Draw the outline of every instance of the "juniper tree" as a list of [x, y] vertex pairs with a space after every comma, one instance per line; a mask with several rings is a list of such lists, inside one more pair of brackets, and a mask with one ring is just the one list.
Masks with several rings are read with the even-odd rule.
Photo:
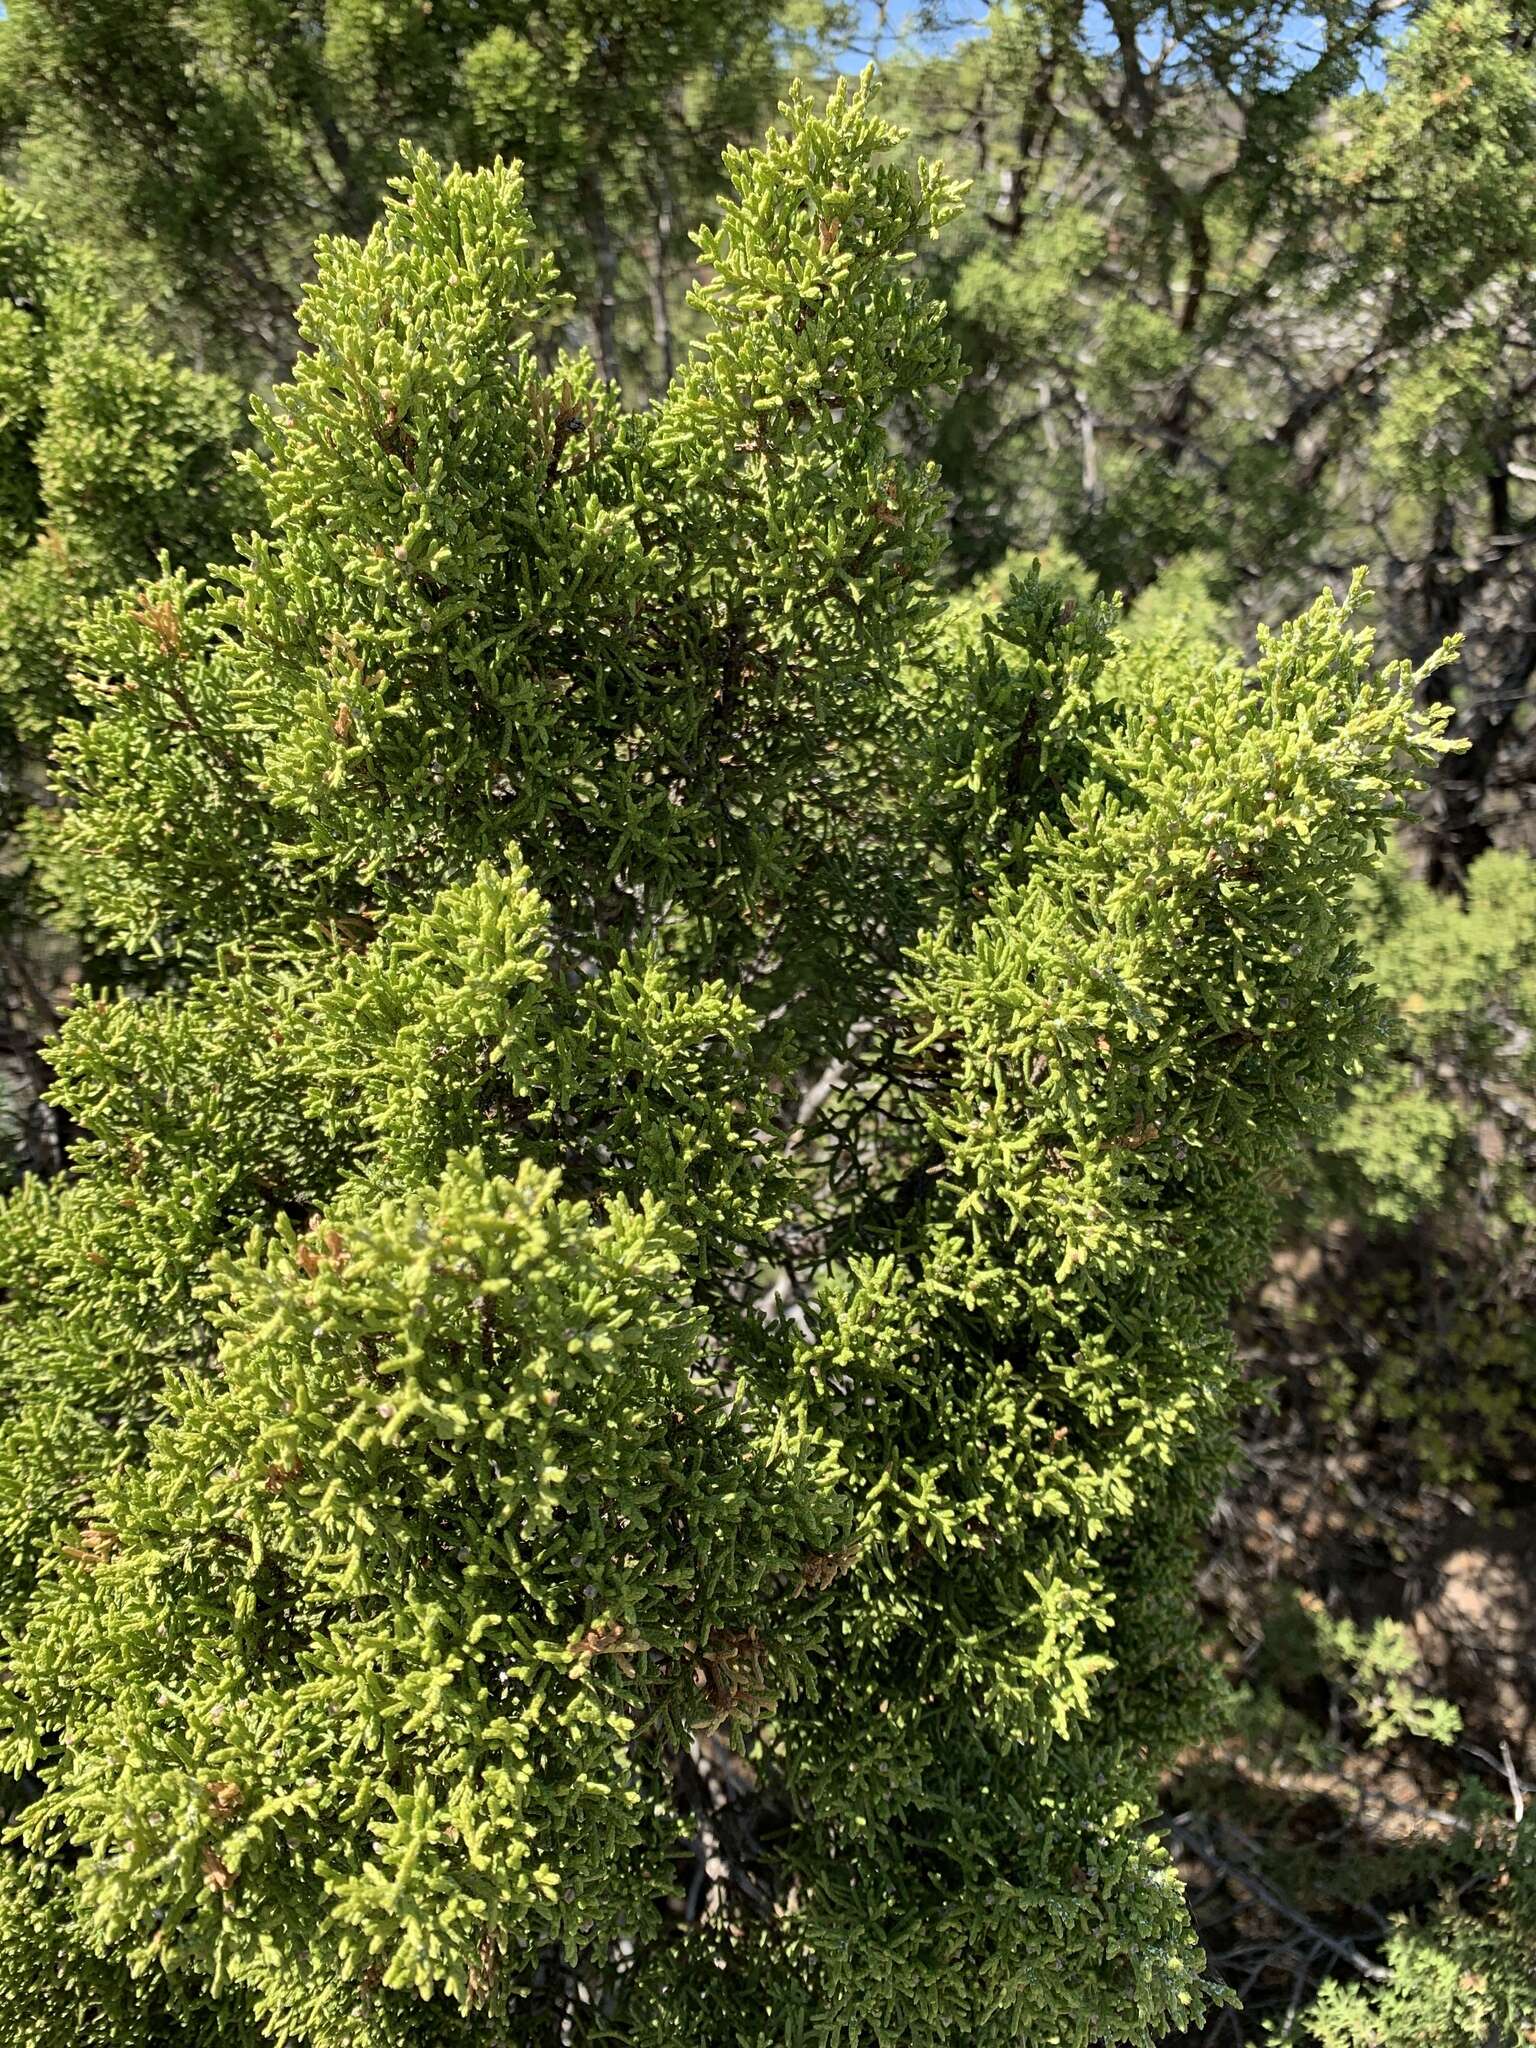
[[1386, 1944], [1391, 1976], [1384, 1985], [1330, 1983], [1302, 2017], [1301, 2040], [1311, 2048], [1483, 2048], [1489, 2041], [1527, 2040], [1536, 2026], [1536, 1986], [1530, 1961], [1536, 1938], [1536, 1889], [1533, 1885], [1530, 1824], [1514, 1832], [1505, 1862], [1474, 1911], [1447, 1888], [1437, 1914], [1424, 1927], [1397, 1926]]
[[[23, 1186], [3, 1212], [4, 1766], [27, 1776], [7, 1894], [9, 1987], [28, 2028], [173, 2029], [155, 2000], [191, 2000], [189, 2024], [277, 2042], [1144, 2042], [1201, 2003], [1199, 1956], [1150, 1813], [1157, 1772], [1203, 1711], [1191, 1558], [1236, 1401], [1223, 1313], [1264, 1238], [1268, 1181], [1372, 1024], [1347, 937], [1350, 892], [1436, 738], [1347, 606], [1325, 599], [1242, 663], [1180, 644], [1119, 649], [1110, 612], [1032, 574], [996, 603], [937, 600], [938, 479], [892, 453], [885, 418], [953, 380], [956, 353], [909, 257], [960, 203], [937, 168], [901, 171], [864, 85], [727, 159], [733, 195], [700, 241], [702, 345], [656, 408], [628, 415], [584, 356], [541, 367], [532, 344], [555, 288], [512, 168], [443, 171], [417, 155], [367, 242], [328, 241], [299, 318], [308, 347], [263, 422], [265, 535], [209, 583], [174, 574], [93, 615], [76, 664], [93, 714], [59, 741], [62, 810], [40, 854], [97, 940], [164, 964], [161, 993], [82, 997], [55, 1048], [59, 1098], [84, 1132], [68, 1181]], [[62, 1931], [101, 1962], [86, 2016], [32, 1961]]]
[[1394, 1006], [1388, 1054], [1355, 1088], [1320, 1146], [1287, 1234], [1320, 1247], [1314, 1270], [1295, 1294], [1283, 1343], [1327, 1410], [1348, 1412], [1348, 1432], [1395, 1441], [1394, 1462], [1410, 1458], [1427, 1484], [1496, 1496], [1503, 1477], [1518, 1473], [1533, 1425], [1531, 1149], [1532, 1027], [1536, 1020], [1536, 870], [1528, 856], [1491, 851], [1472, 866], [1465, 903], [1434, 892], [1394, 859], [1362, 894], [1360, 938], [1373, 980]]
[[[13, 1096], [21, 1148], [40, 1166], [55, 1152], [47, 1133], [33, 1127], [32, 1102], [44, 1072], [36, 1046], [48, 1017], [58, 948], [41, 938], [14, 834], [30, 803], [41, 794], [41, 768], [55, 722], [73, 702], [68, 679], [70, 633], [88, 602], [154, 571], [166, 559], [184, 565], [227, 550], [231, 531], [254, 510], [228, 459], [243, 420], [239, 391], [221, 379], [180, 367], [147, 347], [140, 321], [105, 298], [80, 252], [57, 245], [34, 211], [0, 187], [0, 379], [0, 873], [0, 1049], [8, 1107]], [[0, 1171], [10, 1180], [10, 1143]]]

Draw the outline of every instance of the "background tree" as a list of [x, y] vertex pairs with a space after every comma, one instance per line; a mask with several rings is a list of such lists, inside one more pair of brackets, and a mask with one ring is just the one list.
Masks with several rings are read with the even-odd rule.
[[1495, 831], [1510, 776], [1519, 777], [1536, 643], [1536, 468], [1531, 286], [1536, 209], [1536, 63], [1528, 11], [1487, 1], [1327, 6], [1307, 15], [1267, 3], [1215, 10], [1114, 1], [1105, 8], [1005, 0], [985, 33], [898, 67], [905, 111], [922, 141], [976, 181], [966, 227], [939, 260], [968, 365], [960, 399], [929, 438], [953, 496], [954, 564], [962, 572], [1049, 541], [1077, 552], [1106, 589], [1136, 595], [1180, 563], [1196, 566], [1247, 627], [1366, 561], [1386, 594], [1390, 643], [1421, 660], [1449, 630], [1467, 634], [1468, 657], [1454, 681], [1466, 750], [1441, 764], [1427, 819], [1434, 873], [1457, 882]]
[[688, 261], [687, 226], [713, 196], [722, 144], [756, 127], [775, 90], [774, 10], [762, 0], [656, 0], [641, 6], [577, 0], [333, 0], [297, 6], [260, 1], [17, 0], [0, 25], [0, 106], [7, 110], [13, 170], [58, 233], [93, 252], [102, 277], [154, 309], [163, 336], [187, 360], [233, 368], [250, 380], [285, 370], [296, 342], [291, 313], [318, 235], [363, 233], [377, 214], [404, 137], [472, 166], [502, 155], [519, 159], [605, 376], [670, 374], [672, 311]]

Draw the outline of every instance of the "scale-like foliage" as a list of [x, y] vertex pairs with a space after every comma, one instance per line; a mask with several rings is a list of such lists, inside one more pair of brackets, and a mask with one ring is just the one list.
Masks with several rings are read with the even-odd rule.
[[162, 553], [185, 563], [226, 547], [232, 526], [252, 507], [231, 481], [229, 452], [239, 426], [240, 397], [224, 380], [180, 368], [147, 348], [132, 319], [103, 301], [78, 254], [53, 244], [33, 211], [0, 187], [0, 604], [0, 715], [27, 742], [43, 741], [68, 701], [66, 637], [84, 602], [116, 586], [152, 574]]
[[1309, 1163], [1288, 1225], [1288, 1257], [1258, 1305], [1249, 1332], [1285, 1375], [1290, 1396], [1329, 1442], [1377, 1446], [1389, 1467], [1408, 1456], [1427, 1483], [1492, 1500], [1504, 1473], [1519, 1470], [1532, 1437], [1536, 1354], [1531, 1308], [1536, 1281], [1536, 1214], [1531, 1201], [1533, 1090], [1536, 1086], [1536, 868], [1527, 855], [1490, 851], [1472, 865], [1464, 899], [1437, 894], [1392, 858], [1361, 893], [1358, 938], [1371, 982], [1392, 1007], [1381, 1056], [1352, 1089]]
[[54, 1021], [50, 998], [77, 963], [37, 898], [15, 834], [29, 807], [44, 796], [42, 764], [54, 726], [75, 704], [69, 681], [73, 632], [91, 601], [155, 572], [167, 560], [182, 564], [227, 551], [232, 530], [254, 510], [253, 499], [229, 461], [243, 412], [236, 387], [151, 352], [138, 319], [106, 300], [86, 258], [50, 238], [36, 213], [0, 186], [0, 1181], [9, 1186], [23, 1162], [44, 1170], [57, 1163], [57, 1138], [35, 1103], [46, 1072], [37, 1044]]
[[1383, 1986], [1330, 1981], [1301, 2020], [1304, 2048], [1484, 2048], [1490, 2041], [1526, 2042], [1536, 2034], [1536, 1984], [1531, 1965], [1536, 1946], [1536, 1882], [1529, 1822], [1485, 1847], [1485, 1852], [1504, 1846], [1504, 1856], [1480, 1896], [1469, 1884], [1475, 1909], [1450, 1894], [1426, 1925], [1396, 1927], [1384, 1948], [1390, 1976]]
[[945, 619], [933, 596], [936, 480], [892, 457], [882, 420], [952, 376], [954, 356], [906, 258], [957, 204], [942, 175], [897, 172], [866, 89], [846, 90], [729, 165], [735, 195], [702, 246], [707, 339], [657, 408], [624, 416], [580, 360], [542, 370], [530, 342], [549, 288], [512, 169], [443, 173], [419, 157], [367, 244], [329, 243], [302, 319], [310, 347], [269, 421], [265, 532], [219, 596], [175, 578], [95, 618], [80, 664], [97, 714], [61, 744], [65, 811], [45, 851], [59, 886], [103, 938], [165, 962], [171, 993], [82, 1000], [58, 1045], [59, 1094], [86, 1135], [67, 1187], [20, 1192], [3, 1218], [4, 1761], [38, 1781], [21, 1821], [27, 1886], [85, 1943], [276, 2042], [967, 2043], [1146, 2041], [1200, 2003], [1199, 1958], [1148, 1811], [1158, 1769], [1202, 1711], [1189, 1562], [1234, 1400], [1222, 1315], [1264, 1236], [1267, 1178], [1370, 1024], [1347, 939], [1350, 891], [1435, 737], [1343, 607], [1326, 600], [1242, 665], [1188, 643], [1119, 650], [1110, 614], [1037, 577]]

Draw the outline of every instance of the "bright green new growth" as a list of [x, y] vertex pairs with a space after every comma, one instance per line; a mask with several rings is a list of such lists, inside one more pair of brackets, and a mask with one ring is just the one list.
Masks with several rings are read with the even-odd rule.
[[[624, 416], [582, 360], [541, 372], [530, 342], [548, 297], [514, 169], [445, 174], [419, 158], [368, 244], [329, 243], [302, 317], [310, 347], [270, 418], [265, 530], [220, 597], [177, 578], [96, 616], [80, 658], [93, 720], [65, 733], [50, 872], [92, 931], [169, 969], [172, 993], [82, 1001], [56, 1047], [60, 1095], [86, 1134], [69, 1184], [22, 1189], [0, 1222], [6, 1766], [38, 1777], [8, 1902], [260, 2039], [326, 2048], [413, 2041], [803, 2044], [1147, 2042], [1200, 2006], [1199, 1964], [1170, 1864], [1145, 1822], [1159, 1769], [1203, 1711], [1189, 1564], [1235, 1397], [1223, 1312], [1264, 1240], [1268, 1183], [1373, 1022], [1346, 937], [1352, 893], [1435, 736], [1344, 607], [1326, 599], [1242, 666], [1191, 644], [1119, 646], [1111, 613], [1038, 578], [945, 617], [932, 594], [937, 484], [891, 455], [883, 417], [951, 378], [954, 356], [905, 256], [958, 202], [937, 171], [906, 177], [862, 86], [728, 162], [736, 195], [702, 245], [707, 340], [654, 411]], [[58, 2019], [20, 1941], [0, 1965], [40, 2039]]]
[[1381, 1746], [1405, 1734], [1444, 1744], [1452, 1743], [1462, 1727], [1461, 1713], [1453, 1704], [1426, 1694], [1413, 1681], [1416, 1651], [1404, 1625], [1384, 1618], [1365, 1630], [1346, 1617], [1334, 1618], [1321, 1609], [1312, 1615], [1322, 1675], [1345, 1695], [1370, 1747]]

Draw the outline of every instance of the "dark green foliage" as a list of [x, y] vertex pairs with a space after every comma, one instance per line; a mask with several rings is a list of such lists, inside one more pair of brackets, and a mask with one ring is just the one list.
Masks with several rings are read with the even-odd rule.
[[1361, 894], [1359, 930], [1370, 978], [1392, 1007], [1382, 1054], [1353, 1090], [1317, 1151], [1288, 1224], [1290, 1280], [1273, 1292], [1254, 1333], [1331, 1436], [1409, 1456], [1420, 1478], [1433, 1486], [1469, 1488], [1492, 1499], [1529, 1458], [1536, 1368], [1533, 1336], [1532, 1094], [1536, 1079], [1536, 869], [1524, 855], [1489, 852], [1472, 866], [1465, 901], [1435, 894], [1394, 859]]
[[0, 20], [0, 118], [15, 169], [59, 233], [91, 250], [101, 273], [123, 295], [151, 302], [175, 346], [262, 376], [287, 369], [295, 342], [291, 311], [318, 233], [362, 234], [376, 218], [404, 136], [472, 165], [516, 155], [605, 373], [671, 374], [671, 305], [688, 258], [686, 226], [712, 197], [721, 144], [758, 122], [774, 91], [773, 9], [750, 0], [307, 0], [301, 5], [238, 0], [15, 0]]
[[1215, 2040], [1322, 2043], [1324, 2048], [1426, 2048], [1441, 2042], [1516, 2048], [1536, 2019], [1527, 1823], [1518, 1831], [1530, 1737], [1523, 1557], [1532, 1444], [1532, 1024], [1536, 1022], [1536, 873], [1528, 856], [1489, 852], [1471, 866], [1465, 900], [1435, 893], [1395, 854], [1360, 891], [1356, 918], [1364, 967], [1389, 1006], [1378, 1051], [1306, 1156], [1272, 1269], [1239, 1318], [1240, 1343], [1267, 1397], [1244, 1424], [1254, 1454], [1220, 1513], [1204, 1590], [1225, 1617], [1224, 1661], [1243, 1688], [1230, 1739], [1187, 1761], [1167, 1799], [1199, 1880], [1211, 1965], [1245, 1994], [1246, 2020]]
[[79, 708], [71, 685], [72, 635], [90, 602], [120, 585], [228, 547], [232, 530], [255, 512], [255, 495], [233, 474], [230, 458], [243, 408], [234, 386], [150, 352], [139, 321], [104, 301], [89, 262], [54, 243], [29, 207], [0, 188], [0, 647], [0, 1119], [4, 1125], [0, 1174], [8, 1185], [17, 1159], [47, 1171], [59, 1164], [60, 1144], [35, 1100], [48, 1075], [37, 1045], [51, 1025], [74, 949], [42, 926], [27, 861], [14, 836], [29, 809], [44, 797], [42, 763], [59, 717]]
[[79, 257], [51, 243], [36, 216], [9, 193], [0, 191], [0, 329], [4, 336], [4, 388], [0, 406], [0, 710], [21, 740], [44, 741], [70, 698], [65, 642], [87, 600], [152, 573], [163, 554], [178, 562], [202, 560], [228, 545], [231, 529], [256, 508], [230, 476], [230, 451], [238, 435], [242, 407], [238, 392], [222, 380], [184, 369], [146, 349], [133, 321], [103, 302]]
[[152, 1971], [134, 1978], [115, 1961], [102, 1959], [84, 1939], [63, 1892], [50, 1882], [47, 1870], [7, 1857], [0, 1859], [0, 2001], [10, 2038], [28, 2048], [255, 2048], [259, 2038], [235, 2000], [210, 2001]]
[[[22, 1189], [2, 1215], [0, 1508], [9, 1560], [1, 1758], [39, 1781], [20, 1824], [28, 1876], [87, 1945], [312, 2048], [400, 2042], [1147, 2043], [1204, 1995], [1177, 1882], [1147, 1820], [1162, 1765], [1200, 1723], [1207, 1697], [1188, 1580], [1237, 1393], [1223, 1317], [1265, 1241], [1269, 1180], [1368, 1039], [1375, 1017], [1347, 937], [1352, 892], [1437, 739], [1345, 606], [1326, 598], [1243, 665], [1191, 639], [1120, 647], [1111, 612], [1038, 577], [946, 615], [934, 594], [936, 478], [892, 457], [883, 421], [951, 380], [955, 355], [908, 255], [959, 203], [938, 172], [903, 173], [861, 87], [727, 162], [736, 196], [701, 242], [703, 347], [651, 412], [624, 415], [581, 358], [541, 368], [533, 344], [549, 295], [514, 170], [441, 172], [419, 156], [366, 245], [329, 242], [301, 319], [310, 348], [273, 405], [264, 530], [218, 594], [174, 576], [91, 620], [79, 659], [94, 717], [65, 734], [47, 870], [88, 930], [174, 974], [170, 994], [83, 999], [61, 1035], [58, 1096], [86, 1133], [67, 1187]], [[59, 2002], [34, 1981], [24, 2022], [43, 2039]]]

